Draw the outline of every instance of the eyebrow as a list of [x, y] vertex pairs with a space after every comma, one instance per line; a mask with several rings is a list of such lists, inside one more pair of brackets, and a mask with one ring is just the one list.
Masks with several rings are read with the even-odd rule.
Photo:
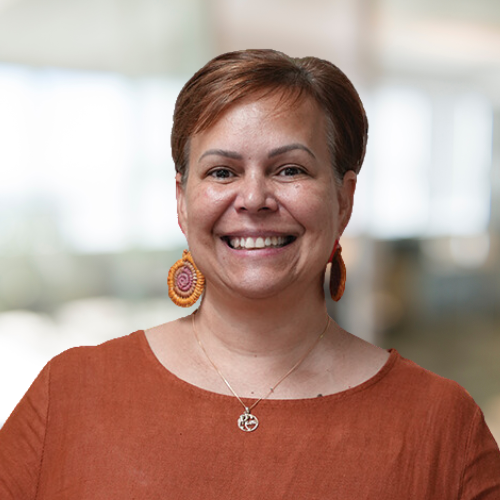
[[[270, 151], [267, 158], [272, 158], [293, 150], [302, 150], [308, 153], [311, 157], [316, 158], [313, 152], [308, 148], [302, 144], [298, 143], [294, 143], [282, 146], [281, 146]], [[204, 157], [212, 155], [216, 156], [220, 156], [233, 159], [240, 160], [244, 159], [242, 155], [234, 151], [219, 149], [211, 149], [204, 152], [200, 157], [198, 161], [201, 161]]]
[[221, 156], [233, 159], [241, 160], [243, 157], [242, 155], [234, 151], [231, 151], [219, 149], [212, 149], [204, 152], [200, 157], [198, 161], [200, 161], [205, 157], [210, 155]]
[[291, 144], [282, 146], [277, 148], [270, 151], [267, 158], [271, 158], [285, 153], [294, 150], [301, 150], [306, 151], [311, 157], [316, 158], [312, 151], [308, 148], [302, 144], [298, 143], [293, 143]]

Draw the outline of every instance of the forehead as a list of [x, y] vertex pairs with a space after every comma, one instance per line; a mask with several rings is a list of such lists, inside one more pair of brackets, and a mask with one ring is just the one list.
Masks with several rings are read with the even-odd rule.
[[251, 88], [245, 91], [241, 89], [236, 89], [234, 94], [229, 90], [226, 102], [217, 101], [202, 108], [193, 125], [191, 136], [198, 134], [211, 127], [225, 115], [235, 108], [242, 104], [246, 104], [252, 102], [265, 101], [275, 103], [276, 107], [284, 110], [287, 108], [293, 109], [300, 101], [308, 100], [310, 97], [309, 93], [303, 89], [298, 87], [265, 87], [261, 88]]
[[271, 95], [261, 96], [251, 96], [232, 105], [225, 110], [210, 127], [194, 135], [191, 142], [191, 148], [197, 149], [215, 141], [226, 144], [251, 141], [263, 144], [290, 140], [305, 141], [310, 145], [321, 149], [326, 148], [326, 116], [314, 99], [308, 96], [297, 97], [275, 93]]

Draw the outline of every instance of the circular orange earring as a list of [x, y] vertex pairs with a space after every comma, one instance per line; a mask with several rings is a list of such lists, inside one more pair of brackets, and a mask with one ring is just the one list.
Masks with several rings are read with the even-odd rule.
[[346, 275], [346, 268], [341, 253], [342, 249], [338, 240], [336, 240], [332, 254], [329, 260], [331, 264], [329, 286], [331, 296], [333, 301], [339, 301], [345, 291]]
[[204, 289], [205, 279], [203, 275], [196, 266], [192, 257], [188, 250], [184, 250], [182, 258], [177, 261], [170, 269], [168, 277], [168, 282], [169, 296], [174, 303], [181, 307], [190, 307], [198, 300]]

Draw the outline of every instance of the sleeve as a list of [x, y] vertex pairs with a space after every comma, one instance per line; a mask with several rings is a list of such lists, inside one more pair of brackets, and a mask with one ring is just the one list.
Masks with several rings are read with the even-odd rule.
[[49, 400], [49, 386], [50, 362], [41, 372], [0, 430], [0, 499], [5, 500], [33, 500], [36, 496], [43, 455]]
[[461, 487], [461, 493], [458, 497], [462, 500], [500, 500], [500, 452], [496, 442], [485, 422], [483, 414], [481, 410], [477, 408], [470, 430], [467, 443], [467, 447], [464, 459], [464, 466]]

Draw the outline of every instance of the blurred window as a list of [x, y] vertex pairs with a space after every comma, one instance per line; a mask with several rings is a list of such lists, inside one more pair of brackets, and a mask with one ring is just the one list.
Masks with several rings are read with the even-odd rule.
[[445, 236], [467, 236], [481, 234], [487, 230], [490, 217], [490, 186], [492, 143], [492, 123], [493, 113], [491, 104], [479, 94], [468, 92], [427, 92], [414, 86], [386, 84], [378, 87], [366, 101], [370, 130], [366, 163], [362, 169], [352, 222], [348, 230], [352, 234], [366, 233], [382, 239]]
[[0, 150], [0, 253], [48, 252], [64, 250], [80, 252], [120, 251], [131, 247], [158, 248], [181, 245], [184, 239], [177, 225], [174, 182], [175, 174], [170, 154], [170, 133], [174, 103], [182, 82], [172, 79], [130, 79], [114, 74], [73, 71], [31, 69], [24, 67], [0, 65], [0, 134], [2, 146]]

